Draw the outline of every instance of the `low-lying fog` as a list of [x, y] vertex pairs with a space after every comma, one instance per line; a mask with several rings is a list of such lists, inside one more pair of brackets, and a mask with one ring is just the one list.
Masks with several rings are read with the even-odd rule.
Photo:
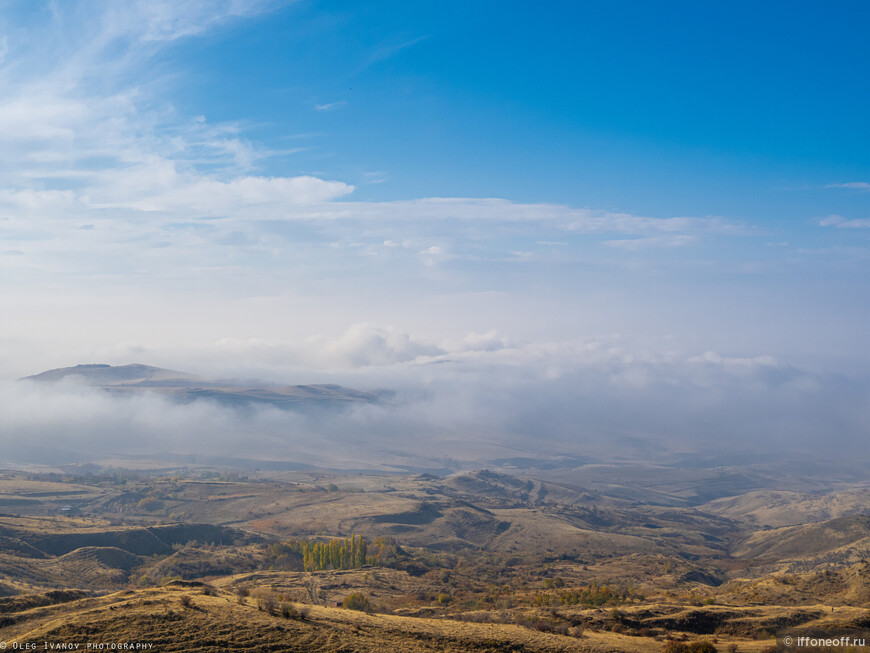
[[[478, 466], [520, 457], [573, 466], [585, 461], [641, 460], [671, 462], [681, 455], [768, 454], [797, 459], [838, 456], [863, 457], [870, 418], [869, 382], [804, 371], [769, 357], [727, 358], [712, 352], [652, 355], [632, 350], [616, 341], [596, 340], [538, 344], [512, 342], [495, 334], [472, 334], [460, 341], [431, 343], [391, 329], [358, 324], [336, 340], [317, 338], [294, 345], [253, 345], [223, 343], [222, 350], [178, 357], [170, 367], [210, 378], [258, 378], [284, 384], [335, 383], [362, 390], [389, 389], [396, 395], [377, 403], [292, 412], [265, 405], [235, 408], [206, 399], [182, 404], [149, 392], [121, 396], [68, 379], [52, 384], [8, 379], [0, 390], [0, 434], [2, 464], [58, 464], [72, 462], [145, 459], [159, 461], [213, 462], [220, 459], [278, 461], [345, 469], [439, 469]], [[111, 363], [153, 363], [146, 359]]]

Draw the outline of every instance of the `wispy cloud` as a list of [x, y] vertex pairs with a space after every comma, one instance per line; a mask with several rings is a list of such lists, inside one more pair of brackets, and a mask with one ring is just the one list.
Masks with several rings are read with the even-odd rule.
[[323, 112], [328, 111], [333, 111], [341, 108], [347, 105], [347, 101], [337, 101], [332, 103], [316, 104], [314, 106], [315, 110]]
[[190, 0], [181, 4], [165, 0], [149, 0], [148, 2], [130, 3], [108, 3], [108, 11], [102, 15], [106, 36], [127, 36], [142, 42], [165, 42], [202, 34], [217, 26], [235, 19], [257, 15], [277, 6], [288, 4], [287, 0]]
[[636, 251], [653, 247], [680, 247], [687, 246], [695, 242], [698, 238], [694, 235], [686, 234], [680, 234], [678, 235], [657, 236], [642, 238], [622, 239], [610, 240], [604, 241], [604, 245], [611, 247], [628, 251]]
[[830, 215], [819, 221], [819, 225], [825, 227], [832, 227], [850, 229], [870, 228], [870, 219], [847, 219], [839, 215]]
[[865, 191], [870, 191], [870, 183], [866, 182], [847, 182], [843, 183], [828, 184], [827, 188], [843, 188], [860, 190]]
[[429, 35], [424, 35], [398, 42], [393, 42], [383, 43], [374, 48], [369, 55], [364, 67], [367, 67], [388, 59], [405, 50], [427, 39]]
[[389, 175], [387, 172], [377, 171], [366, 171], [362, 173], [363, 184], [377, 184], [384, 183], [389, 180]]
[[[0, 71], [0, 81], [9, 90], [0, 101], [0, 178], [0, 211], [10, 219], [0, 230], [0, 237], [29, 238], [20, 258], [36, 268], [121, 276], [132, 269], [147, 269], [149, 253], [159, 248], [164, 269], [181, 268], [194, 257], [199, 266], [242, 273], [266, 267], [286, 272], [299, 255], [299, 245], [289, 235], [288, 223], [309, 224], [307, 252], [318, 251], [332, 242], [361, 242], [353, 256], [371, 256], [374, 243], [412, 241], [389, 256], [431, 268], [465, 260], [526, 261], [532, 244], [542, 239], [557, 242], [566, 234], [615, 234], [632, 238], [608, 244], [632, 251], [656, 244], [688, 245], [700, 234], [724, 236], [746, 233], [743, 225], [717, 217], [654, 217], [544, 203], [520, 203], [498, 198], [433, 198], [375, 202], [353, 201], [353, 184], [309, 175], [286, 177], [263, 174], [262, 162], [275, 153], [247, 139], [240, 124], [210, 122], [206, 116], [180, 116], [170, 100], [171, 81], [152, 72], [151, 62], [175, 42], [194, 38], [224, 24], [269, 10], [281, 3], [234, 1], [152, 2], [56, 4], [54, 18], [37, 29], [27, 42], [10, 39], [7, 63]], [[372, 56], [378, 61], [422, 41], [422, 37], [382, 46]], [[511, 230], [522, 242], [487, 245]], [[384, 181], [383, 173], [363, 173], [362, 184]], [[339, 109], [345, 101], [315, 105], [321, 111]], [[227, 247], [236, 251], [236, 258], [227, 258]], [[29, 42], [45, 44], [34, 49]]]

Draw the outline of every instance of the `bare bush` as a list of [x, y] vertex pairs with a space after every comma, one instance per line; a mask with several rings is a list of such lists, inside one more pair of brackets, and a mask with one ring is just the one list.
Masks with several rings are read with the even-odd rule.
[[259, 610], [271, 615], [276, 615], [278, 612], [278, 599], [274, 592], [268, 591], [261, 591], [257, 597], [257, 606]]

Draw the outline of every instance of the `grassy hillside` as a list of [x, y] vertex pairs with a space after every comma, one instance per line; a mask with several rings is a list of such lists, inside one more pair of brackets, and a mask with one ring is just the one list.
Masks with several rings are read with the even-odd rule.
[[[165, 650], [250, 650], [661, 651], [703, 640], [720, 650], [762, 651], [783, 627], [832, 631], [870, 623], [870, 568], [864, 559], [870, 539], [870, 518], [854, 515], [775, 528], [757, 526], [760, 494], [721, 500], [700, 507], [652, 505], [573, 486], [481, 470], [441, 478], [429, 475], [330, 475], [309, 471], [273, 478], [178, 472], [159, 476], [112, 474], [83, 476], [4, 474], [0, 487], [35, 500], [20, 509], [30, 514], [0, 514], [0, 641], [146, 640]], [[367, 540], [366, 561], [343, 569], [321, 558], [316, 571], [306, 566], [303, 549], [327, 544], [346, 545], [352, 533]], [[59, 514], [68, 488], [81, 498], [75, 516]], [[820, 503], [785, 495], [792, 515], [802, 505], [812, 512]], [[337, 607], [352, 599], [366, 611]], [[832, 496], [828, 505], [847, 505], [850, 501]]]
[[[278, 600], [273, 610], [254, 597], [242, 598], [220, 589], [174, 585], [154, 589], [130, 591], [47, 606], [35, 607], [17, 614], [14, 623], [1, 629], [6, 641], [71, 642], [147, 642], [160, 651], [318, 651], [527, 651], [531, 652], [582, 651], [631, 651], [639, 653], [663, 651], [665, 639], [595, 628], [571, 627], [564, 634], [540, 630], [552, 616], [532, 615], [522, 625], [372, 614], [340, 608], [317, 606]], [[746, 638], [735, 637], [716, 640], [721, 644], [737, 643], [741, 650], [760, 651], [764, 643]], [[680, 612], [668, 617], [668, 624], [691, 623], [692, 616]], [[706, 639], [702, 637], [687, 637], [687, 641]], [[567, 615], [566, 625], [573, 616]]]

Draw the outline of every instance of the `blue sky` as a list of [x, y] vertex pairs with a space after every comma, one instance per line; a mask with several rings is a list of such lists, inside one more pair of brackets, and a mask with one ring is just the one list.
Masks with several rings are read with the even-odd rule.
[[[337, 2], [250, 0], [35, 2], [4, 2], [0, 17], [0, 294], [7, 318], [0, 326], [0, 362], [11, 376], [79, 362], [146, 362], [222, 374], [287, 376], [344, 374], [363, 384], [362, 374], [397, 373], [404, 383], [434, 360], [461, 361], [497, 377], [507, 370], [544, 382], [581, 375], [591, 356], [616, 386], [733, 388], [734, 378], [791, 400], [825, 386], [821, 374], [866, 380], [870, 225], [870, 93], [866, 3], [521, 2]], [[861, 390], [848, 418], [870, 424]]]
[[862, 25], [868, 9], [857, 3], [822, 8], [819, 4], [735, 3], [549, 3], [406, 3], [298, 3], [182, 45], [168, 54], [169, 66], [186, 68], [184, 87], [175, 99], [188, 113], [204, 112], [217, 121], [249, 120], [248, 136], [272, 144], [284, 139], [309, 149], [266, 166], [279, 174], [322, 173], [365, 186], [365, 173], [380, 172], [393, 183], [360, 189], [367, 199], [399, 199], [434, 195], [504, 197], [526, 202], [555, 202], [665, 215], [725, 214], [768, 222], [793, 220], [795, 208], [802, 207], [800, 219], [810, 220], [833, 205], [860, 212], [854, 195], [823, 192], [828, 184], [865, 177], [869, 129], [865, 118], [870, 92], [860, 81], [870, 73]]
[[[273, 267], [277, 275], [322, 277], [329, 268], [321, 245], [353, 251], [334, 273], [388, 285], [398, 263], [362, 248], [407, 241], [423, 266], [402, 271], [409, 282], [426, 285], [440, 264], [443, 289], [513, 291], [529, 284], [557, 288], [579, 274], [618, 288], [662, 280], [662, 293], [684, 284], [689, 292], [762, 287], [799, 305], [817, 284], [820, 297], [858, 298], [842, 287], [866, 271], [868, 203], [868, 51], [861, 29], [868, 10], [860, 2], [825, 8], [815, 3], [547, 3], [433, 3], [251, 2], [206, 3], [7, 3], [2, 21], [7, 193], [41, 194], [94, 232], [116, 231], [98, 243], [106, 253], [77, 261], [132, 283], [138, 272], [111, 258], [123, 240], [214, 261], [210, 246], [223, 242], [244, 271]], [[256, 249], [275, 236], [320, 262], [293, 267]], [[42, 253], [58, 273], [75, 264], [61, 234], [45, 224], [36, 241], [54, 240], [59, 248]], [[7, 237], [34, 230], [35, 202], [19, 203], [21, 225]], [[412, 206], [425, 198], [459, 198], [449, 211]], [[176, 234], [209, 234], [178, 252]], [[14, 268], [34, 282], [44, 264]], [[148, 217], [152, 230], [119, 235]], [[505, 201], [509, 210], [477, 204], [482, 197]], [[294, 179], [314, 194], [277, 188]], [[298, 205], [321, 202], [312, 219]], [[176, 264], [171, 252], [164, 252], [168, 271]]]

